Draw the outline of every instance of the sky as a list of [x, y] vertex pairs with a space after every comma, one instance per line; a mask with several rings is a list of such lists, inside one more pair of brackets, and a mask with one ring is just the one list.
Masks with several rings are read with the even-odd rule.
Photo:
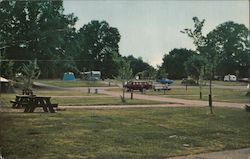
[[76, 25], [77, 30], [92, 20], [107, 21], [109, 25], [118, 29], [121, 35], [121, 39], [119, 43], [119, 48], [120, 54], [124, 56], [131, 55], [135, 57], [142, 57], [143, 60], [155, 67], [161, 65], [163, 56], [175, 48], [180, 48], [195, 49], [192, 40], [187, 35], [180, 32], [182, 29], [189, 28], [193, 29], [194, 25], [192, 18], [196, 15], [200, 20], [205, 19], [205, 24], [203, 32], [205, 36], [209, 32], [214, 29], [220, 24], [227, 21], [233, 21], [237, 23], [243, 24], [249, 28], [249, 1], [247, 0], [200, 0], [137, 0], [97, 0], [93, 1], [87, 0], [64, 0], [65, 14], [74, 13], [78, 18]]

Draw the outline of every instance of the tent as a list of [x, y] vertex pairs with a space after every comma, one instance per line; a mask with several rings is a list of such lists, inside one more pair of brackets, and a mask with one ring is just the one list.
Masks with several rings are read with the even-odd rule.
[[3, 83], [8, 83], [10, 81], [2, 77], [0, 77], [0, 82]]
[[8, 89], [10, 85], [10, 81], [2, 77], [0, 77], [0, 92], [8, 92]]
[[65, 72], [63, 76], [63, 80], [66, 81], [71, 81], [76, 80], [73, 72]]

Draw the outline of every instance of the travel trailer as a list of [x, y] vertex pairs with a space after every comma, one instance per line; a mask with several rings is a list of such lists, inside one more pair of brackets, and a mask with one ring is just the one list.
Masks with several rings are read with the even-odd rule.
[[235, 75], [229, 75], [231, 74], [224, 76], [224, 81], [237, 81], [237, 79]]
[[80, 74], [82, 75], [82, 79], [85, 80], [91, 80], [92, 81], [101, 80], [101, 72], [99, 71], [89, 71], [87, 72], [81, 72]]

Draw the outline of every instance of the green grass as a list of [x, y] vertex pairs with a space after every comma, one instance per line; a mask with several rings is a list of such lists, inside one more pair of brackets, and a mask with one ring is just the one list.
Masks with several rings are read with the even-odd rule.
[[[213, 88], [212, 90], [213, 100], [216, 101], [226, 102], [243, 103], [248, 103], [249, 101], [249, 97], [246, 96], [246, 90], [225, 89], [218, 88]], [[170, 97], [185, 99], [199, 100], [199, 93], [200, 91], [198, 87], [188, 87], [187, 92], [185, 88], [173, 88], [172, 90], [168, 91], [165, 92], [165, 96]], [[202, 93], [203, 97], [202, 100], [208, 100], [209, 88], [207, 87], [203, 87], [202, 89]], [[151, 90], [146, 93], [149, 95], [164, 95], [164, 91], [159, 91], [161, 92]]]
[[34, 91], [34, 94], [42, 96], [47, 96], [45, 95], [50, 96], [99, 96], [104, 94], [97, 93], [99, 94], [92, 93], [93, 91], [93, 89], [91, 93], [83, 92], [75, 90], [36, 90], [38, 91]]
[[[84, 93], [79, 91], [69, 90], [46, 91], [42, 91], [38, 90], [40, 91], [34, 91], [35, 94], [39, 96], [52, 96], [51, 101], [53, 103], [58, 103], [60, 107], [61, 106], [65, 105], [69, 106], [76, 105], [124, 105], [124, 104], [128, 105], [132, 105], [147, 104], [145, 105], [152, 104], [160, 104], [169, 103], [167, 102], [150, 101], [144, 100], [135, 99], [131, 100], [130, 98], [127, 98], [125, 103], [123, 103], [119, 97], [106, 97], [102, 95], [104, 94], [96, 94], [90, 93], [92, 94]], [[1, 98], [0, 100], [3, 106], [6, 107], [11, 107], [11, 105], [10, 101], [15, 99], [16, 94], [1, 94]], [[57, 97], [52, 97], [55, 96]]]
[[241, 82], [231, 82], [217, 81], [212, 81], [213, 85], [214, 84], [225, 86], [245, 86], [248, 84]]
[[[103, 94], [98, 94], [88, 93], [72, 90], [68, 91], [70, 90], [35, 90], [32, 92], [36, 95], [41, 96], [73, 96], [81, 96], [85, 97], [94, 96], [99, 96]], [[3, 106], [8, 107], [12, 106], [11, 105], [10, 101], [15, 99], [15, 98], [17, 94], [21, 94], [21, 91], [19, 90], [18, 89], [16, 93], [10, 93], [12, 94], [6, 93], [1, 93], [0, 96], [0, 101], [1, 101]], [[52, 101], [53, 99], [55, 97], [52, 97]]]
[[[224, 86], [246, 86], [246, 83], [240, 82], [231, 82], [217, 81], [212, 81], [212, 85], [213, 84]], [[174, 82], [170, 85], [175, 86], [181, 86], [182, 85], [183, 87], [183, 84], [181, 84], [182, 80], [174, 80]], [[206, 83], [206, 85], [209, 85], [209, 80], [204, 80], [204, 83]]]
[[0, 148], [4, 157], [10, 159], [20, 158], [31, 159], [52, 159], [67, 158], [71, 159], [94, 158], [106, 158], [110, 159], [131, 158], [137, 159], [144, 158], [166, 158], [170, 156], [184, 155], [214, 151], [244, 148], [250, 146], [250, 113], [246, 112], [242, 109], [218, 108], [215, 109], [215, 115], [211, 115], [207, 114], [209, 108], [150, 108], [146, 109], [118, 109], [102, 110], [68, 110], [54, 114], [38, 113], [0, 113]]
[[147, 104], [145, 105], [152, 104], [162, 104], [167, 103], [169, 102], [151, 101], [146, 100], [134, 99], [132, 100], [128, 98], [125, 103], [122, 102], [120, 98], [116, 97], [104, 97], [92, 98], [94, 97], [88, 98], [81, 98], [77, 97], [65, 98], [61, 98], [55, 97], [57, 98], [53, 98], [52, 101], [54, 103], [59, 103], [60, 106], [65, 105], [69, 106], [74, 105], [134, 105]]
[[[246, 90], [226, 89], [218, 88], [214, 88], [212, 89], [213, 101], [227, 102], [238, 103], [249, 103], [250, 100], [248, 96], [246, 96]], [[199, 96], [199, 92], [200, 92], [198, 85], [197, 87], [188, 87], [187, 92], [185, 88], [174, 88], [168, 91], [167, 92], [166, 90], [164, 95], [164, 91], [156, 91], [150, 90], [146, 91], [146, 95], [163, 96], [177, 98], [183, 99], [200, 100]], [[202, 90], [202, 100], [208, 100], [209, 88], [207, 87], [203, 87]], [[119, 92], [122, 90], [119, 88], [111, 88], [113, 89], [109, 89], [109, 91], [115, 91]], [[140, 92], [136, 91], [133, 92], [141, 94]]]
[[69, 81], [65, 81], [58, 79], [56, 80], [35, 80], [38, 82], [50, 85], [61, 87], [104, 87], [109, 85], [104, 83], [103, 83], [100, 81], [87, 81], [81, 80]]

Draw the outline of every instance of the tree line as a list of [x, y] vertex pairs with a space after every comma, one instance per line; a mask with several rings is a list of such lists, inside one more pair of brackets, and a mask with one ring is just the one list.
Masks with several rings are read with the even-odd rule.
[[127, 56], [122, 56], [119, 51], [119, 44], [121, 37], [118, 29], [109, 25], [107, 21], [100, 21], [94, 20], [82, 26], [79, 30], [74, 27], [78, 19], [73, 13], [69, 14], [64, 14], [63, 0], [53, 1], [54, 0], [41, 1], [12, 1], [4, 0], [0, 2], [0, 27], [1, 75], [12, 79], [20, 70], [21, 66], [31, 60], [36, 60], [41, 73], [40, 77], [45, 78], [60, 78], [64, 72], [73, 72], [77, 74], [82, 71], [99, 70], [102, 72], [102, 78], [114, 78], [119, 76], [123, 70], [131, 71], [131, 76], [138, 76], [141, 78], [158, 78], [167, 77], [177, 79], [189, 76], [198, 77], [203, 67], [206, 73], [210, 69], [213, 75], [218, 75], [235, 74], [245, 78], [249, 72], [250, 64], [249, 47], [249, 31], [244, 25], [231, 22], [226, 22], [220, 25], [205, 36], [201, 34], [205, 20], [200, 21], [198, 18], [194, 17], [194, 29], [184, 29], [182, 32], [192, 38], [197, 48], [196, 50], [179, 49], [175, 48], [163, 57], [163, 63], [156, 69], [143, 61], [141, 57]]
[[228, 74], [233, 74], [239, 77], [250, 77], [250, 48], [249, 35], [250, 33], [248, 29], [245, 25], [236, 23], [232, 21], [225, 22], [217, 26], [214, 30], [210, 31], [207, 35], [203, 35], [202, 29], [205, 23], [205, 19], [201, 20], [197, 17], [193, 17], [194, 27], [193, 29], [187, 28], [181, 31], [192, 39], [195, 46], [196, 46], [196, 50], [188, 50], [184, 48], [171, 50], [169, 53], [164, 55], [162, 64], [159, 68], [161, 72], [165, 72], [170, 78], [177, 79], [184, 78], [190, 76], [197, 80], [202, 75], [207, 78], [222, 77]]
[[82, 71], [99, 70], [102, 72], [102, 78], [112, 78], [117, 77], [124, 62], [125, 61], [129, 63], [134, 76], [135, 75], [146, 70], [153, 70], [155, 69], [140, 58], [136, 58], [133, 56], [124, 57], [120, 55], [118, 42], [119, 43], [121, 36], [117, 28], [111, 26], [105, 21], [100, 21], [94, 20], [84, 25], [78, 30], [74, 27], [78, 19], [74, 14], [64, 14], [63, 1], [54, 1], [50, 0], [46, 1], [0, 1], [0, 44], [2, 60], [1, 67], [1, 73], [7, 77], [12, 77], [19, 71], [23, 63], [29, 63], [30, 60], [37, 60], [37, 63], [41, 71], [41, 77], [46, 78], [56, 78], [61, 77], [63, 73], [69, 71], [77, 73]]

